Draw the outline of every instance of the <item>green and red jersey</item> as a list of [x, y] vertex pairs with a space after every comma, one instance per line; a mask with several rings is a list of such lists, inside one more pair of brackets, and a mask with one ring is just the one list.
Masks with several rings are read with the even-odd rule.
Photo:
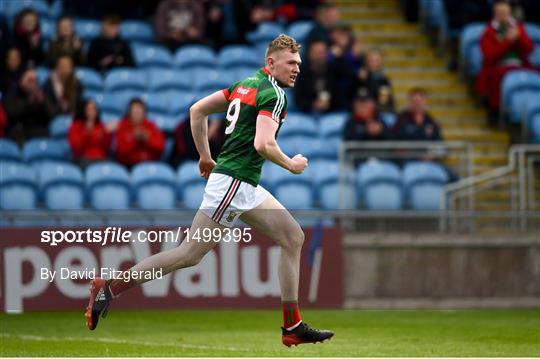
[[225, 174], [242, 181], [249, 183], [254, 186], [258, 185], [264, 158], [254, 149], [254, 141], [256, 130], [256, 122], [259, 114], [269, 116], [279, 125], [278, 131], [282, 124], [287, 110], [287, 98], [282, 88], [278, 86], [277, 81], [270, 74], [267, 69], [262, 68], [253, 76], [237, 82], [223, 92], [229, 102], [227, 113], [227, 126], [225, 131], [226, 137], [213, 172]]

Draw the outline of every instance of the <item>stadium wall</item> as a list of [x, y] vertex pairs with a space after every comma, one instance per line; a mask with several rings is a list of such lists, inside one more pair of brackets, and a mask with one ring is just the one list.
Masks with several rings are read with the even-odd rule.
[[464, 236], [432, 234], [411, 235], [404, 233], [394, 234], [357, 234], [344, 236], [345, 280], [345, 307], [352, 308], [471, 308], [540, 307], [540, 233], [524, 235], [511, 234], [505, 235], [480, 235]]

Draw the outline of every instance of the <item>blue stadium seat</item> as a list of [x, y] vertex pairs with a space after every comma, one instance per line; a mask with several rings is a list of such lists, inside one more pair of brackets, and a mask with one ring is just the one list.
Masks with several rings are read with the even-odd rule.
[[35, 70], [36, 70], [39, 86], [43, 86], [49, 77], [50, 73], [50, 70], [47, 68], [42, 66], [38, 66]]
[[203, 68], [216, 68], [218, 63], [217, 58], [213, 50], [209, 47], [202, 45], [187, 45], [182, 47], [177, 50], [174, 56], [174, 65], [180, 69]]
[[42, 36], [43, 41], [48, 41], [52, 39], [55, 36], [56, 32], [56, 22], [50, 19], [46, 18], [41, 17], [43, 18], [40, 18], [40, 28]]
[[131, 100], [136, 98], [146, 102], [148, 95], [147, 93], [140, 90], [129, 89], [120, 90], [114, 91], [113, 97], [117, 102], [117, 107], [121, 110], [123, 114], [127, 112], [129, 103]]
[[534, 50], [533, 51], [529, 57], [529, 61], [535, 66], [540, 67], [540, 46], [535, 46]]
[[474, 62], [473, 57], [477, 54], [472, 52], [475, 47], [479, 48], [480, 39], [486, 27], [486, 23], [470, 23], [465, 26], [461, 33], [460, 38], [460, 53], [461, 61], [468, 67], [470, 67], [472, 62]]
[[25, 162], [32, 163], [45, 160], [67, 161], [70, 159], [69, 146], [65, 140], [55, 140], [47, 138], [35, 138], [29, 140], [24, 144], [23, 151], [23, 159]]
[[510, 96], [508, 105], [509, 109], [509, 115], [510, 121], [516, 123], [520, 123], [525, 121], [528, 117], [528, 113], [534, 109], [540, 102], [540, 83], [539, 88], [534, 90], [530, 89], [525, 89], [518, 91], [513, 92]]
[[221, 89], [228, 88], [234, 82], [233, 77], [235, 73], [215, 70], [201, 69], [195, 69], [193, 72], [193, 82], [194, 90], [200, 92], [206, 92], [210, 93]]
[[69, 115], [57, 115], [49, 124], [49, 134], [53, 137], [57, 138], [61, 138], [66, 137], [72, 122], [72, 117]]
[[177, 116], [181, 116], [183, 113], [187, 113], [190, 107], [196, 100], [196, 96], [192, 93], [180, 90], [166, 90], [157, 92], [159, 95], [167, 98], [169, 102], [170, 108], [170, 113]]
[[8, 18], [14, 19], [19, 12], [26, 8], [31, 8], [38, 13], [41, 17], [50, 17], [51, 15], [50, 11], [49, 6], [45, 0], [7, 0], [6, 5], [5, 12]]
[[123, 166], [113, 162], [100, 162], [88, 166], [86, 170], [86, 187], [90, 204], [94, 208], [104, 210], [121, 209], [125, 209], [129, 208], [130, 198], [130, 179], [129, 174]]
[[103, 89], [103, 80], [99, 72], [92, 68], [86, 67], [76, 67], [76, 75], [81, 82], [85, 90], [102, 91]]
[[315, 199], [313, 188], [309, 176], [303, 175], [295, 175], [275, 165], [270, 167], [269, 186], [275, 197], [288, 209], [310, 209], [314, 207]]
[[173, 209], [175, 206], [176, 190], [176, 184], [174, 172], [168, 165], [160, 162], [146, 162], [136, 165], [132, 170], [132, 183], [134, 187], [138, 205], [144, 209]]
[[179, 197], [187, 208], [192, 209], [197, 209], [201, 204], [203, 197], [204, 189], [206, 185], [206, 181], [200, 176], [199, 169], [197, 161], [186, 161], [179, 166], [177, 172], [178, 194]]
[[172, 154], [175, 149], [175, 139], [170, 137], [165, 139], [165, 146], [162, 154], [160, 158], [161, 163], [162, 162], [168, 162]]
[[146, 73], [142, 70], [127, 68], [114, 68], [107, 73], [105, 79], [105, 89], [108, 91], [124, 90], [127, 89], [144, 91], [147, 87], [147, 80]]
[[505, 75], [502, 82], [501, 89], [502, 106], [507, 109], [511, 107], [511, 98], [517, 93], [523, 93], [527, 91], [540, 91], [540, 74], [533, 71], [525, 70], [514, 70]]
[[483, 60], [483, 55], [479, 44], [475, 44], [471, 49], [468, 61], [468, 75], [473, 77], [477, 76], [480, 72], [482, 66]]
[[33, 209], [36, 207], [38, 190], [35, 170], [29, 166], [19, 163], [0, 161], [0, 208], [7, 210], [14, 210]]
[[281, 24], [274, 22], [263, 22], [258, 25], [256, 30], [252, 32], [246, 34], [246, 38], [253, 44], [262, 42], [266, 45], [276, 37], [280, 34], [284, 32], [284, 30]]
[[530, 138], [531, 142], [536, 143], [540, 143], [540, 102], [539, 104], [533, 108], [529, 111], [527, 123], [528, 129], [530, 133]]
[[357, 176], [360, 195], [366, 205], [367, 209], [374, 210], [400, 210], [403, 206], [402, 181], [402, 175], [398, 167], [394, 164], [388, 161], [374, 160], [370, 160], [358, 167]]
[[131, 20], [127, 20], [120, 23], [120, 37], [128, 41], [150, 42], [154, 40], [154, 32], [150, 24], [144, 21]]
[[442, 191], [442, 187], [448, 182], [448, 174], [442, 165], [432, 162], [413, 161], [406, 164], [403, 170], [403, 182], [406, 194], [410, 204], [413, 209], [422, 210], [435, 210], [440, 209], [440, 196]]
[[[340, 179], [340, 170], [339, 163], [334, 160], [322, 160], [309, 161], [308, 168], [311, 168], [312, 181], [315, 187], [315, 193], [317, 193], [321, 208], [330, 210], [335, 209], [341, 209], [343, 204], [343, 209], [352, 209], [356, 208], [357, 195], [354, 183], [354, 172], [349, 168], [345, 170], [347, 172], [344, 184], [344, 193], [340, 193], [339, 181]], [[344, 199], [342, 204], [341, 199]]]
[[99, 36], [101, 31], [101, 22], [97, 20], [89, 19], [84, 19], [80, 18], [74, 20], [76, 33], [83, 40], [91, 40]]
[[168, 68], [172, 65], [173, 59], [168, 49], [162, 46], [156, 45], [133, 43], [131, 46], [134, 59], [135, 62], [138, 67], [157, 67]]
[[287, 31], [286, 33], [290, 36], [296, 39], [298, 42], [303, 44], [307, 36], [313, 27], [314, 23], [311, 21], [296, 21], [288, 26]]
[[117, 121], [121, 120], [122, 116], [122, 113], [113, 112], [103, 111], [101, 114], [101, 121], [106, 124], [116, 121]]
[[186, 115], [174, 114], [166, 114], [158, 112], [148, 112], [148, 118], [155, 123], [158, 128], [164, 132], [169, 133], [174, 133], [179, 123], [183, 121]]
[[149, 82], [149, 91], [174, 90], [182, 90], [184, 91], [192, 89], [192, 72], [187, 70], [159, 69], [150, 69], [147, 73], [148, 78]]
[[393, 127], [397, 121], [397, 116], [395, 113], [389, 112], [380, 112], [379, 114], [380, 118], [388, 127], [389, 128]]
[[0, 161], [13, 161], [17, 162], [21, 161], [21, 151], [17, 144], [13, 140], [5, 138], [0, 138]]
[[319, 132], [322, 138], [343, 138], [343, 131], [349, 115], [343, 112], [334, 112], [336, 113], [331, 113], [321, 116], [319, 120]]
[[338, 160], [339, 148], [342, 142], [342, 139], [338, 137], [330, 137], [332, 138], [322, 139], [318, 138], [302, 143], [303, 148], [299, 148], [300, 152], [298, 152], [303, 154], [309, 159], [315, 160], [316, 159], [325, 159]]
[[218, 55], [218, 61], [220, 68], [229, 70], [243, 66], [253, 66], [262, 67], [264, 64], [263, 60], [257, 54], [251, 47], [243, 45], [229, 45], [222, 48]]
[[318, 127], [315, 121], [311, 116], [301, 113], [290, 113], [286, 115], [286, 118], [283, 125], [280, 129], [279, 136], [280, 140], [281, 139], [297, 135], [311, 137], [317, 137], [318, 133]]
[[158, 92], [150, 92], [146, 99], [146, 104], [148, 111], [153, 113], [168, 114], [170, 111], [171, 106], [169, 96], [164, 96]]
[[526, 29], [528, 34], [531, 39], [535, 44], [535, 48], [536, 47], [540, 46], [540, 25], [535, 24], [530, 22], [525, 24]]
[[82, 209], [85, 200], [83, 175], [79, 167], [72, 164], [52, 163], [50, 164], [43, 164], [39, 169], [40, 189], [43, 195], [44, 201], [47, 208], [57, 210], [61, 210]]

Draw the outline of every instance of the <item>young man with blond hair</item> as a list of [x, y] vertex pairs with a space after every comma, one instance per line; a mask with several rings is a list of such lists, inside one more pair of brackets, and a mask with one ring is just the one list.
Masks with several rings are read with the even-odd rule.
[[[149, 271], [153, 269], [162, 269], [164, 275], [179, 269], [196, 265], [218, 242], [194, 240], [194, 234], [206, 229], [222, 231], [233, 226], [238, 218], [275, 241], [281, 248], [278, 275], [280, 284], [284, 324], [282, 330], [282, 343], [288, 346], [309, 343], [321, 342], [333, 336], [333, 331], [312, 329], [301, 320], [298, 304], [299, 273], [301, 250], [304, 239], [303, 231], [291, 215], [271, 194], [258, 184], [263, 163], [266, 158], [296, 175], [302, 174], [308, 162], [300, 153], [291, 158], [282, 152], [276, 141], [277, 134], [283, 122], [287, 109], [287, 99], [282, 87], [294, 87], [301, 62], [299, 51], [300, 45], [291, 37], [281, 34], [272, 41], [267, 49], [265, 66], [250, 77], [235, 83], [227, 89], [215, 92], [194, 104], [190, 110], [192, 132], [195, 144], [200, 156], [199, 165], [200, 175], [208, 180], [201, 206], [194, 219], [187, 238], [176, 248], [152, 256], [135, 265], [129, 271]], [[110, 301], [124, 291], [145, 281], [132, 279], [128, 281], [95, 279], [91, 285], [91, 293], [86, 315], [89, 329], [95, 329], [100, 315], [105, 313]], [[227, 116], [226, 138], [216, 162], [211, 157], [207, 134], [208, 114], [226, 112]]]

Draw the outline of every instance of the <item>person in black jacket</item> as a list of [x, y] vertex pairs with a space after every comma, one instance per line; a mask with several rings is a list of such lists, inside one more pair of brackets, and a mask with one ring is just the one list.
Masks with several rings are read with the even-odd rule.
[[119, 28], [120, 20], [118, 16], [110, 15], [104, 17], [102, 24], [102, 35], [92, 41], [88, 52], [87, 61], [88, 66], [92, 67], [100, 71], [106, 71], [115, 67], [133, 67], [134, 63], [131, 51], [128, 43], [119, 37], [120, 26]]
[[414, 88], [409, 91], [409, 106], [400, 114], [396, 123], [392, 130], [395, 138], [399, 140], [404, 140], [413, 141], [418, 140], [435, 141], [442, 140], [441, 130], [436, 122], [427, 111], [427, 95], [424, 89], [420, 88]]
[[345, 141], [358, 141], [363, 140], [367, 141], [374, 140], [384, 140], [389, 138], [389, 130], [385, 123], [379, 118], [375, 102], [370, 96], [362, 95], [355, 98], [353, 102], [353, 111], [352, 115], [345, 126], [343, 136]]

